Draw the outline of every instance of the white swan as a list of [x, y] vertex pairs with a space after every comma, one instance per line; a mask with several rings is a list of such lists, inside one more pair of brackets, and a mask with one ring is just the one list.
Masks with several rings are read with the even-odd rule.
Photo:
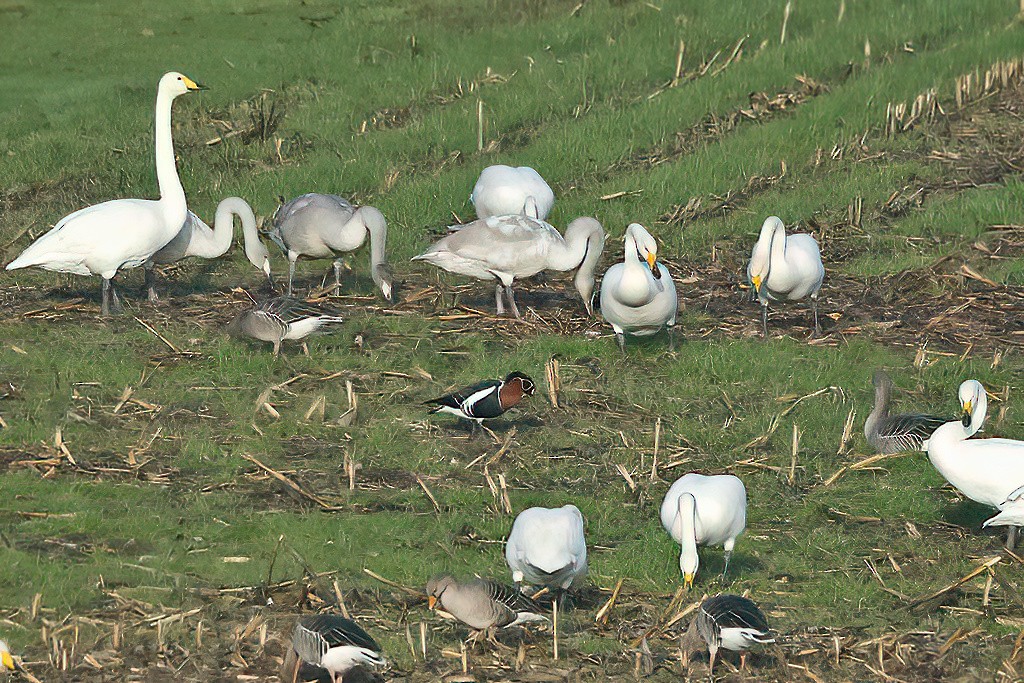
[[753, 249], [747, 270], [747, 276], [762, 307], [762, 319], [763, 335], [767, 337], [767, 317], [769, 301], [811, 299], [816, 334], [820, 332], [817, 306], [819, 293], [825, 273], [818, 244], [812, 236], [807, 234], [786, 235], [784, 223], [777, 217], [771, 215], [763, 223], [758, 240]]
[[624, 262], [613, 265], [606, 272], [602, 280], [600, 295], [600, 307], [602, 315], [613, 327], [620, 350], [625, 353], [625, 334], [636, 336], [648, 336], [668, 327], [671, 341], [671, 328], [675, 325], [678, 306], [675, 284], [666, 267], [657, 262], [657, 242], [641, 224], [634, 223], [629, 225], [626, 232]]
[[389, 302], [393, 297], [393, 279], [386, 260], [387, 223], [380, 211], [371, 206], [355, 207], [338, 195], [307, 193], [280, 206], [274, 217], [274, 226], [269, 235], [287, 255], [289, 262], [288, 296], [291, 296], [296, 261], [301, 256], [317, 259], [334, 258], [335, 294], [339, 293], [342, 261], [339, 254], [360, 248], [369, 234], [371, 278]]
[[518, 585], [525, 581], [532, 585], [545, 586], [560, 591], [581, 587], [588, 572], [587, 551], [584, 533], [584, 520], [578, 508], [571, 504], [555, 509], [535, 507], [523, 511], [516, 517], [506, 545], [505, 556], [512, 573], [513, 581]]
[[1024, 441], [997, 438], [967, 440], [982, 428], [987, 412], [987, 396], [984, 387], [977, 380], [967, 380], [960, 385], [958, 393], [963, 412], [962, 419], [944, 423], [930, 437], [927, 449], [929, 460], [944, 478], [965, 496], [979, 503], [997, 508], [1000, 512], [985, 522], [984, 526], [1009, 526], [1007, 545], [1012, 547], [1016, 528], [1024, 524]]
[[109, 315], [112, 303], [117, 308], [118, 302], [111, 280], [119, 270], [142, 265], [178, 234], [187, 216], [186, 198], [176, 170], [171, 130], [171, 108], [173, 100], [184, 93], [204, 88], [180, 73], [170, 72], [160, 78], [156, 103], [155, 147], [156, 167], [160, 193], [160, 200], [122, 199], [109, 201], [80, 210], [63, 218], [48, 232], [39, 238], [5, 268], [9, 270], [35, 266], [48, 270], [83, 275], [100, 275], [102, 279], [102, 315]]
[[512, 287], [514, 280], [532, 276], [544, 270], [566, 271], [579, 267], [574, 281], [588, 314], [593, 314], [592, 302], [595, 283], [594, 273], [604, 245], [605, 233], [600, 223], [595, 218], [579, 217], [569, 224], [564, 237], [548, 223], [522, 215], [506, 215], [477, 220], [463, 226], [437, 242], [422, 254], [413, 257], [413, 261], [422, 260], [448, 271], [484, 280], [496, 279], [496, 305], [498, 315], [504, 314], [503, 291], [516, 318], [520, 318]]
[[746, 514], [746, 491], [741, 479], [731, 475], [719, 475], [707, 476], [696, 473], [688, 473], [674, 482], [664, 498], [660, 512], [661, 524], [682, 547], [679, 562], [686, 589], [690, 587], [699, 566], [698, 545], [708, 546], [722, 544], [725, 552], [723, 572], [724, 577], [737, 538], [745, 530]]
[[555, 199], [553, 191], [536, 170], [530, 167], [512, 167], [505, 165], [493, 165], [484, 169], [478, 179], [470, 196], [478, 217], [482, 219], [494, 216], [521, 214], [542, 220], [546, 220], [553, 206]]
[[175, 263], [187, 257], [213, 259], [222, 256], [229, 249], [233, 235], [234, 216], [238, 216], [241, 222], [246, 258], [273, 283], [268, 250], [259, 239], [255, 216], [251, 207], [243, 198], [229, 197], [222, 200], [217, 207], [213, 230], [192, 211], [187, 212], [186, 220], [176, 236], [145, 264], [147, 287], [150, 301], [156, 301], [158, 297], [155, 287], [154, 265]]

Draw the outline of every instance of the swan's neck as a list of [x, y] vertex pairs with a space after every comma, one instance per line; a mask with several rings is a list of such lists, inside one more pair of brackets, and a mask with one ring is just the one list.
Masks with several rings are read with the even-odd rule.
[[959, 420], [944, 423], [929, 437], [927, 451], [929, 459], [933, 465], [946, 479], [950, 481], [950, 470], [955, 468], [959, 459], [954, 445], [967, 439], [974, 434], [971, 427], [965, 428]]
[[631, 234], [627, 234], [625, 244], [624, 265], [617, 292], [615, 297], [623, 304], [634, 307], [638, 307], [650, 302], [651, 292], [649, 270], [640, 260], [635, 239]]
[[156, 169], [162, 204], [168, 224], [179, 228], [184, 222], [187, 210], [185, 194], [176, 170], [171, 129], [171, 114], [173, 98], [161, 89], [158, 93], [155, 114], [155, 147]]
[[694, 495], [685, 492], [678, 498], [678, 515], [681, 528], [681, 551], [679, 563], [681, 571], [685, 574], [695, 574], [699, 563], [699, 557], [697, 551], [697, 545], [695, 523], [696, 508]]
[[226, 253], [230, 247], [233, 235], [234, 221], [235, 212], [232, 208], [221, 203], [218, 207], [216, 212], [213, 230], [213, 247], [221, 254]]
[[785, 229], [781, 225], [777, 224], [771, 235], [770, 240], [769, 273], [773, 270], [778, 271], [786, 269], [786, 236]]
[[970, 425], [966, 430], [968, 435], [965, 438], [972, 436], [981, 430], [987, 415], [987, 395], [982, 388], [978, 396], [976, 404], [972, 406], [971, 420]]

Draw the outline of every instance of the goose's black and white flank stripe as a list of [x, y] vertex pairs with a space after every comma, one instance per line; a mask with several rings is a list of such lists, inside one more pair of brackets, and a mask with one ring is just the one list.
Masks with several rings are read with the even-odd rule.
[[921, 451], [926, 450], [928, 440], [937, 428], [949, 420], [927, 414], [911, 414], [889, 415], [889, 408], [893, 384], [887, 373], [878, 369], [874, 374], [875, 401], [873, 409], [865, 422], [864, 431], [866, 439], [880, 454], [889, 454], [911, 450]]
[[282, 340], [301, 340], [324, 327], [342, 322], [342, 318], [335, 314], [311, 303], [284, 296], [267, 300], [239, 314], [228, 326], [228, 332], [236, 336], [245, 336], [259, 340], [273, 343], [275, 356], [279, 354]]
[[755, 603], [748, 599], [737, 595], [721, 594], [704, 600], [686, 635], [692, 639], [696, 633], [706, 643], [710, 654], [709, 670], [712, 672], [719, 648], [741, 653], [741, 670], [745, 665], [746, 651], [757, 644], [766, 644], [775, 642], [771, 634], [767, 620]]
[[520, 372], [512, 372], [503, 380], [486, 380], [446, 395], [426, 402], [426, 404], [437, 404], [430, 413], [446, 412], [480, 423], [483, 419], [496, 418], [520, 402], [524, 396], [531, 396], [535, 394], [536, 386], [532, 379]]
[[323, 614], [304, 617], [299, 620], [293, 633], [292, 646], [297, 657], [293, 678], [303, 662], [325, 669], [331, 676], [331, 681], [341, 681], [344, 674], [358, 666], [384, 666], [387, 662], [379, 655], [380, 647], [372, 637], [355, 622], [338, 615]]

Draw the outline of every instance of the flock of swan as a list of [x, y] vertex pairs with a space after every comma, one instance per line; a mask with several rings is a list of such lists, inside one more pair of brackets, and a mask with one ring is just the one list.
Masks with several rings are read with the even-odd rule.
[[[171, 133], [171, 112], [173, 99], [203, 87], [181, 73], [171, 72], [160, 78], [156, 103], [156, 168], [160, 192], [159, 200], [116, 199], [67, 215], [7, 265], [7, 271], [29, 267], [102, 277], [102, 314], [118, 309], [119, 299], [111, 281], [120, 270], [144, 266], [150, 299], [157, 299], [153, 267], [190, 257], [217, 258], [229, 249], [235, 216], [241, 220], [246, 258], [273, 284], [269, 253], [260, 240], [251, 206], [235, 196], [220, 202], [212, 229], [189, 210], [176, 168]], [[593, 312], [595, 273], [607, 235], [594, 217], [576, 217], [562, 235], [546, 221], [556, 197], [535, 169], [492, 166], [483, 170], [470, 197], [479, 219], [449, 228], [451, 232], [414, 258], [453, 273], [495, 283], [496, 312], [520, 317], [513, 288], [516, 282], [545, 270], [576, 271], [574, 285], [589, 315]], [[1009, 526], [1007, 544], [1012, 547], [1017, 526], [1024, 525], [1024, 441], [972, 438], [982, 429], [987, 409], [986, 389], [973, 379], [959, 386], [960, 418], [950, 420], [923, 414], [889, 414], [892, 382], [883, 371], [875, 374], [875, 406], [863, 427], [866, 439], [880, 454], [923, 449], [936, 469], [966, 497], [999, 510], [984, 526]], [[537, 602], [523, 591], [523, 583], [555, 593], [555, 606], [584, 583], [588, 570], [584, 517], [575, 504], [555, 509], [531, 508], [515, 518], [504, 552], [515, 587], [480, 578], [435, 577], [426, 585], [429, 608], [442, 609], [479, 633], [546, 618]], [[356, 207], [337, 195], [310, 193], [283, 204], [276, 213], [270, 237], [286, 254], [289, 264], [287, 295], [268, 299], [238, 316], [229, 326], [236, 333], [272, 343], [277, 354], [284, 339], [299, 339], [341, 318], [291, 296], [297, 259], [334, 259], [335, 291], [340, 287], [342, 255], [370, 241], [370, 275], [385, 299], [395, 298], [394, 279], [386, 257], [387, 222], [374, 207]], [[724, 577], [736, 542], [747, 526], [747, 490], [739, 477], [691, 472], [674, 481], [660, 507], [660, 523], [680, 547], [679, 568], [685, 588], [692, 587], [700, 565], [699, 547], [722, 546]], [[644, 226], [632, 222], [625, 231], [624, 258], [604, 272], [598, 305], [624, 353], [626, 336], [652, 335], [675, 326], [678, 306], [675, 281], [658, 256], [658, 243]], [[782, 220], [773, 216], [765, 219], [746, 270], [753, 295], [762, 305], [762, 328], [766, 335], [769, 302], [810, 299], [816, 332], [818, 328], [817, 300], [825, 276], [818, 245], [810, 234], [787, 234]], [[319, 615], [298, 620], [290, 654], [294, 680], [304, 663], [321, 667], [337, 678], [355, 666], [381, 666], [384, 661], [374, 640], [354, 622], [336, 615]], [[719, 648], [742, 652], [773, 639], [765, 617], [753, 602], [740, 596], [720, 595], [705, 601], [687, 634], [705, 640], [713, 664]], [[448, 412], [476, 423], [499, 416], [536, 390], [532, 379], [516, 371], [502, 380], [488, 380], [431, 401], [433, 412]], [[0, 661], [6, 667], [11, 657], [3, 644]]]

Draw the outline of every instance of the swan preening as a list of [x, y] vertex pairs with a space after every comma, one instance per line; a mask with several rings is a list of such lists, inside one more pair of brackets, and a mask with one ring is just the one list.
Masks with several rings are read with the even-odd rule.
[[908, 450], [922, 451], [927, 450], [928, 440], [933, 432], [947, 420], [931, 415], [913, 413], [890, 415], [889, 409], [893, 384], [887, 373], [879, 369], [874, 374], [875, 402], [872, 410], [865, 422], [864, 431], [867, 440], [880, 454], [890, 454]]
[[370, 206], [355, 207], [340, 196], [327, 194], [309, 193], [300, 196], [280, 206], [274, 217], [274, 227], [269, 236], [286, 252], [289, 263], [288, 293], [291, 297], [296, 260], [301, 257], [317, 259], [334, 258], [335, 294], [339, 294], [342, 259], [339, 255], [359, 248], [369, 235], [370, 243], [370, 271], [371, 277], [386, 299], [391, 301], [393, 297], [393, 280], [386, 258], [387, 223], [380, 211]]
[[470, 200], [474, 205], [478, 218], [516, 214], [520, 214], [546, 221], [555, 201], [554, 193], [537, 171], [530, 167], [512, 167], [505, 165], [493, 165], [484, 169], [478, 179], [470, 196]]
[[745, 530], [746, 514], [746, 492], [742, 480], [732, 475], [719, 475], [707, 476], [696, 473], [689, 473], [675, 481], [664, 498], [660, 511], [661, 523], [675, 541], [681, 544], [679, 563], [686, 589], [691, 586], [699, 566], [698, 546], [724, 545], [724, 557], [723, 576], [725, 575], [736, 539]]
[[171, 128], [171, 110], [173, 100], [180, 95], [205, 88], [182, 74], [170, 71], [159, 80], [155, 112], [155, 156], [160, 200], [122, 199], [109, 201], [79, 210], [61, 219], [51, 230], [40, 237], [7, 266], [7, 270], [30, 267], [82, 275], [99, 275], [102, 279], [102, 314], [107, 315], [120, 305], [111, 281], [118, 271], [142, 265], [176, 236], [182, 228], [187, 214], [186, 198], [175, 165]]
[[764, 222], [748, 263], [747, 276], [755, 294], [762, 306], [762, 334], [767, 337], [767, 321], [768, 305], [770, 301], [811, 299], [815, 333], [820, 332], [817, 306], [819, 293], [824, 276], [824, 270], [817, 241], [809, 234], [786, 235], [784, 223], [777, 217], [771, 215]]
[[213, 230], [193, 212], [188, 210], [185, 222], [175, 237], [145, 263], [147, 286], [150, 300], [154, 302], [158, 298], [155, 286], [154, 265], [175, 263], [187, 257], [210, 259], [218, 258], [227, 252], [233, 238], [234, 216], [238, 216], [241, 223], [245, 256], [250, 262], [264, 273], [273, 287], [273, 282], [268, 251], [259, 238], [255, 216], [251, 207], [245, 200], [238, 197], [229, 197], [222, 200], [217, 207]]
[[667, 269], [657, 261], [657, 242], [641, 224], [633, 223], [626, 229], [624, 261], [611, 266], [603, 276], [600, 293], [600, 309], [604, 318], [612, 325], [620, 350], [625, 351], [625, 335], [648, 336], [668, 328], [671, 337], [671, 328], [675, 325], [678, 305], [675, 285]]
[[513, 285], [515, 280], [532, 276], [544, 270], [565, 271], [579, 268], [574, 281], [588, 314], [593, 314], [592, 302], [595, 283], [595, 270], [604, 245], [605, 233], [600, 223], [594, 218], [580, 217], [570, 223], [563, 237], [554, 227], [540, 220], [521, 215], [506, 215], [477, 220], [463, 226], [437, 242], [426, 251], [412, 259], [425, 261], [450, 272], [485, 280], [496, 280], [496, 308], [499, 315], [505, 312], [504, 297], [516, 319], [521, 317], [514, 298]]
[[572, 504], [557, 508], [534, 507], [525, 510], [516, 517], [506, 545], [505, 556], [517, 586], [524, 582], [536, 586], [545, 586], [557, 592], [579, 588], [586, 578], [588, 569], [583, 517], [579, 509]]
[[958, 396], [962, 409], [962, 418], [948, 422], [939, 427], [930, 437], [927, 450], [929, 459], [942, 476], [965, 496], [979, 503], [998, 509], [999, 513], [987, 520], [983, 526], [1009, 526], [1007, 545], [1013, 547], [1016, 527], [1024, 525], [1024, 441], [997, 438], [983, 439], [971, 439], [983, 426], [987, 411], [987, 396], [983, 385], [975, 380], [968, 380], [959, 385]]

